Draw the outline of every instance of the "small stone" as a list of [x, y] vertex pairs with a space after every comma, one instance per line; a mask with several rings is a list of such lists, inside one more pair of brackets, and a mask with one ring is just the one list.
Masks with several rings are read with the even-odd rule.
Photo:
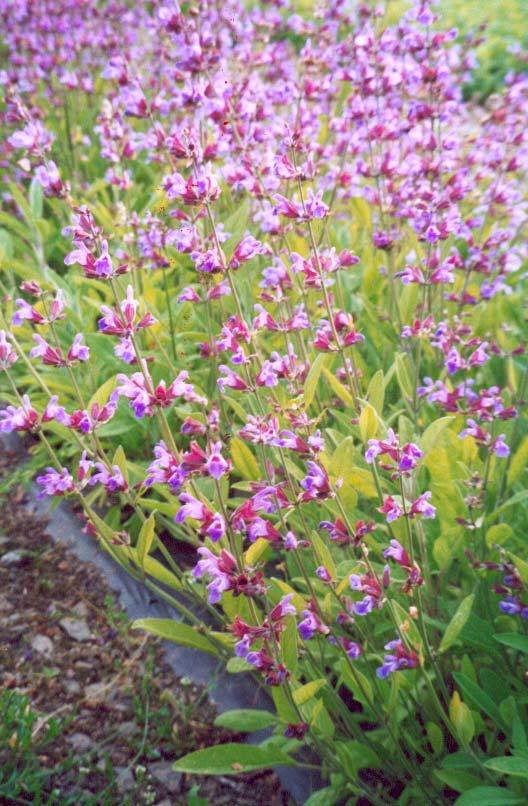
[[59, 623], [68, 636], [75, 640], [80, 642], [89, 641], [92, 636], [89, 628], [87, 624], [84, 620], [77, 620], [66, 617], [60, 620]]
[[20, 566], [24, 564], [28, 561], [28, 557], [27, 552], [15, 550], [14, 551], [10, 551], [4, 554], [0, 558], [0, 564], [1, 564], [7, 567], [15, 567]]
[[9, 539], [8, 537], [4, 535], [0, 535], [0, 547], [1, 547], [8, 544], [9, 543]]
[[22, 621], [22, 616], [18, 613], [12, 613], [11, 615], [0, 618], [0, 627], [8, 629], [13, 632], [20, 633], [24, 632], [27, 627], [26, 623]]
[[54, 648], [53, 643], [49, 637], [45, 635], [41, 634], [37, 634], [31, 641], [31, 648], [36, 652], [45, 656], [45, 657], [49, 657], [52, 655]]
[[7, 599], [8, 598], [0, 594], [0, 612], [9, 612], [13, 610], [14, 609], [14, 605]]
[[115, 766], [114, 770], [116, 778], [115, 784], [120, 792], [129, 792], [135, 788], [135, 780], [131, 769], [124, 767], [119, 767]]
[[83, 618], [87, 616], [89, 612], [89, 608], [84, 601], [80, 601], [72, 608], [72, 612], [76, 614], [79, 617]]
[[70, 745], [71, 744], [73, 750], [78, 753], [85, 753], [91, 749], [94, 744], [91, 738], [86, 734], [78, 732], [66, 738]]
[[75, 696], [81, 693], [81, 686], [77, 681], [69, 679], [70, 680], [63, 680], [63, 687], [68, 694]]
[[119, 725], [118, 729], [119, 735], [125, 738], [131, 737], [139, 731], [139, 729], [136, 723], [130, 721], [128, 722], [124, 722]]
[[74, 662], [74, 667], [79, 670], [83, 671], [84, 670], [92, 670], [93, 666], [93, 665], [85, 661], [79, 660]]
[[180, 789], [182, 774], [172, 770], [172, 762], [168, 761], [161, 761], [150, 765], [149, 768], [149, 773], [156, 782], [173, 794], [177, 793]]
[[99, 682], [85, 686], [84, 693], [87, 701], [96, 702], [107, 700], [111, 700], [114, 694], [110, 688], [104, 683]]

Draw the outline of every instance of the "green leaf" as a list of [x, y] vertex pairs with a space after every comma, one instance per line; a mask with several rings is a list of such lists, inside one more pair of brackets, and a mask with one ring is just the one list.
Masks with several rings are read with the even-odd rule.
[[135, 620], [132, 625], [132, 629], [141, 629], [168, 640], [173, 641], [181, 645], [190, 647], [216, 655], [218, 654], [216, 647], [204, 636], [191, 627], [171, 619], [151, 618]]
[[312, 543], [314, 550], [316, 559], [319, 564], [325, 567], [334, 579], [336, 575], [336, 570], [334, 561], [330, 551], [323, 539], [316, 532], [312, 532]]
[[145, 568], [145, 561], [150, 551], [155, 535], [155, 510], [143, 524], [138, 537], [137, 546], [137, 556], [140, 567], [144, 570]]
[[512, 715], [512, 742], [514, 750], [517, 755], [528, 755], [528, 742], [525, 727], [520, 717], [518, 708], [513, 697], [511, 697], [506, 700], [506, 704], [511, 700], [513, 714]]
[[310, 682], [302, 686], [293, 692], [293, 700], [297, 706], [301, 706], [313, 698], [323, 687], [327, 685], [327, 681], [324, 677]]
[[362, 441], [366, 444], [368, 440], [375, 437], [378, 429], [378, 419], [374, 408], [368, 403], [362, 410], [359, 419], [359, 428]]
[[233, 410], [238, 416], [242, 422], [246, 422], [247, 413], [238, 401], [226, 395], [223, 395], [223, 399], [230, 405]]
[[324, 706], [322, 698], [316, 701], [310, 720], [310, 724], [315, 731], [326, 737], [333, 737], [335, 734], [335, 725], [327, 710]]
[[205, 775], [237, 775], [243, 772], [264, 769], [275, 766], [291, 766], [296, 763], [287, 755], [274, 746], [265, 748], [235, 743], [227, 743], [196, 751], [185, 756], [177, 761], [173, 766], [173, 771]]
[[355, 666], [351, 667], [343, 658], [338, 662], [337, 667], [342, 681], [353, 694], [356, 699], [361, 702], [370, 706], [374, 703], [372, 688], [368, 678], [360, 672]]
[[522, 581], [526, 585], [528, 585], [528, 564], [527, 562], [511, 552], [507, 552], [509, 557], [515, 564], [517, 570]]
[[256, 460], [249, 446], [241, 438], [233, 437], [230, 442], [230, 451], [234, 469], [244, 479], [255, 481], [260, 477], [258, 465]]
[[481, 780], [476, 776], [464, 771], [454, 770], [435, 770], [433, 775], [452, 789], [458, 792], [462, 792], [469, 791], [477, 785]]
[[339, 444], [332, 455], [327, 468], [329, 475], [334, 479], [340, 478], [345, 480], [352, 466], [354, 451], [354, 439], [350, 436], [346, 436]]
[[354, 402], [353, 397], [349, 391], [335, 376], [327, 367], [323, 367], [323, 373], [333, 391], [341, 401], [342, 400], [347, 406], [352, 406]]
[[227, 661], [226, 668], [229, 674], [236, 674], [251, 671], [253, 667], [243, 658], [236, 657], [232, 657]]
[[258, 538], [255, 542], [250, 545], [244, 555], [244, 563], [249, 566], [254, 566], [268, 549], [270, 545], [269, 541], [264, 538]]
[[380, 417], [381, 415], [382, 417], [385, 391], [385, 382], [383, 370], [379, 369], [372, 377], [367, 389], [366, 398]]
[[484, 763], [485, 767], [499, 773], [506, 775], [510, 775], [523, 778], [528, 778], [528, 758], [517, 756], [504, 756], [491, 759]]
[[461, 699], [459, 694], [456, 690], [453, 694], [449, 707], [449, 712], [450, 718], [456, 729], [462, 743], [465, 747], [469, 745], [475, 733], [475, 727], [473, 718], [470, 710], [466, 704]]
[[488, 515], [485, 521], [485, 525], [487, 525], [495, 520], [500, 515], [508, 509], [512, 507], [525, 502], [528, 498], [528, 489], [524, 489], [515, 494], [502, 505]]
[[406, 399], [412, 399], [413, 393], [413, 382], [412, 380], [408, 357], [402, 353], [398, 353], [395, 357], [396, 376], [401, 390]]
[[331, 806], [336, 803], [336, 801], [341, 799], [340, 793], [336, 791], [334, 787], [330, 786], [313, 792], [308, 799], [304, 802], [304, 806]]
[[101, 407], [108, 402], [108, 400], [114, 388], [116, 380], [115, 377], [111, 377], [100, 386], [91, 398], [87, 405], [87, 409], [90, 414], [92, 407], [96, 402]]
[[469, 594], [460, 604], [447, 627], [439, 647], [439, 652], [444, 652], [451, 647], [458, 637], [469, 618], [475, 597], [475, 594]]
[[14, 246], [13, 239], [9, 232], [4, 229], [0, 229], [0, 267], [3, 262], [13, 257], [14, 253]]
[[129, 478], [127, 462], [126, 456], [122, 446], [120, 444], [113, 455], [112, 461], [112, 465], [117, 465], [123, 476], [127, 484], [129, 484]]
[[473, 681], [462, 673], [454, 672], [453, 676], [457, 684], [461, 689], [467, 699], [471, 701], [475, 706], [490, 716], [493, 721], [504, 730], [508, 730], [498, 707], [484, 691]]
[[528, 636], [520, 635], [522, 634], [511, 632], [513, 633], [503, 633], [494, 635], [493, 638], [500, 643], [523, 653], [524, 654], [528, 654]]
[[282, 661], [286, 667], [291, 673], [295, 673], [298, 663], [298, 632], [296, 618], [291, 614], [284, 619], [286, 625], [284, 630], [280, 633], [280, 644]]
[[228, 729], [248, 733], [260, 730], [277, 724], [277, 717], [270, 712], [253, 709], [239, 709], [226, 712], [218, 715], [214, 722], [214, 725]]
[[29, 205], [33, 216], [36, 220], [42, 218], [43, 208], [43, 192], [42, 185], [34, 178], [31, 182], [29, 190]]
[[271, 693], [277, 713], [281, 720], [288, 723], [294, 723], [298, 722], [298, 713], [291, 703], [286, 694], [283, 687], [279, 686], [275, 686], [271, 688]]
[[423, 452], [426, 454], [433, 448], [441, 435], [455, 418], [454, 416], [446, 416], [434, 421], [427, 427], [422, 436], [420, 441]]
[[[173, 572], [165, 565], [161, 563], [156, 559], [152, 557], [146, 556], [144, 561], [143, 568], [145, 574], [161, 584], [178, 591], [182, 591], [182, 585]], [[139, 565], [139, 560], [137, 557], [137, 553], [136, 549], [128, 547], [128, 551]]]
[[442, 731], [439, 726], [432, 722], [426, 722], [426, 730], [428, 739], [432, 747], [434, 752], [438, 754], [441, 753], [444, 747], [444, 737]]
[[312, 403], [318, 386], [321, 373], [324, 364], [328, 359], [327, 355], [323, 353], [319, 353], [312, 364], [308, 373], [304, 386], [304, 400], [306, 408]]
[[491, 548], [495, 545], [501, 545], [514, 533], [512, 528], [509, 524], [501, 523], [500, 524], [496, 524], [488, 529], [485, 536], [487, 546]]
[[248, 229], [251, 224], [250, 207], [247, 199], [237, 205], [235, 211], [224, 221], [225, 231], [231, 235], [225, 250], [229, 260], [235, 248]]
[[515, 794], [501, 787], [483, 786], [478, 786], [467, 791], [458, 798], [455, 802], [455, 806], [514, 806], [525, 803], [524, 797]]
[[513, 456], [508, 470], [507, 481], [509, 488], [513, 485], [526, 470], [528, 463], [528, 434], [523, 440], [515, 454]]

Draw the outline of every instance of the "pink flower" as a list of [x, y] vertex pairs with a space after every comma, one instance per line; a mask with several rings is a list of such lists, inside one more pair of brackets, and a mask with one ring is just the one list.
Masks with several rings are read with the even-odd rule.
[[301, 499], [303, 502], [315, 499], [325, 499], [333, 496], [330, 486], [328, 475], [324, 469], [312, 461], [307, 461], [306, 464], [309, 470], [308, 475], [299, 483], [305, 491], [302, 495]]
[[237, 390], [245, 390], [248, 388], [246, 383], [240, 376], [235, 373], [226, 365], [220, 365], [219, 369], [224, 376], [217, 379], [217, 383], [221, 393], [224, 394], [227, 387]]
[[14, 302], [18, 309], [13, 316], [12, 323], [13, 326], [22, 326], [24, 320], [37, 324], [45, 324], [46, 320], [44, 316], [37, 311], [34, 307], [30, 305], [22, 299], [18, 299]]
[[390, 542], [390, 547], [383, 551], [383, 555], [385, 558], [392, 557], [398, 564], [407, 569], [411, 567], [411, 561], [404, 547], [396, 540], [392, 539]]
[[37, 413], [31, 405], [28, 395], [23, 395], [23, 406], [17, 407], [9, 405], [4, 409], [0, 409], [0, 433], [9, 433], [13, 431], [32, 431], [39, 427], [39, 418]]
[[390, 523], [398, 519], [403, 516], [404, 512], [400, 505], [394, 500], [392, 496], [386, 496], [384, 500], [383, 506], [378, 508], [378, 511], [387, 515], [386, 520]]
[[250, 234], [246, 234], [236, 247], [229, 262], [229, 267], [232, 269], [238, 269], [242, 263], [246, 262], [257, 255], [269, 254], [270, 251], [268, 247], [263, 245]]
[[17, 353], [11, 346], [7, 340], [8, 336], [4, 330], [0, 330], [0, 370], [6, 370], [15, 363], [18, 359]]
[[79, 332], [75, 337], [73, 342], [68, 352], [67, 357], [69, 361], [73, 361], [77, 360], [81, 361], [85, 361], [89, 359], [90, 351], [88, 346], [82, 344], [83, 334]]

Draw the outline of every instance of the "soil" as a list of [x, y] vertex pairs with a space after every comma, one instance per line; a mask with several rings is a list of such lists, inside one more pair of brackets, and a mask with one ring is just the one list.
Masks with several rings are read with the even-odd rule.
[[[0, 765], [0, 804], [70, 804], [113, 806], [156, 806], [221, 804], [283, 806], [293, 803], [272, 772], [247, 774], [234, 777], [198, 777], [172, 772], [171, 764], [187, 752], [243, 737], [213, 726], [216, 712], [206, 692], [184, 678], [178, 679], [164, 660], [164, 652], [157, 639], [134, 632], [100, 572], [51, 540], [41, 519], [37, 519], [25, 505], [24, 487], [16, 483], [0, 496]], [[30, 745], [21, 750], [21, 728], [9, 737], [5, 737], [5, 715], [1, 711], [11, 692], [26, 696], [37, 718], [31, 727]], [[14, 477], [15, 456], [0, 449], [0, 485]], [[5, 770], [12, 771], [7, 784]]]

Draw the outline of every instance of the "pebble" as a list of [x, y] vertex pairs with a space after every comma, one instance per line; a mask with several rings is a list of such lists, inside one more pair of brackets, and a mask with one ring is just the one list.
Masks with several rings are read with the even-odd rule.
[[87, 617], [89, 613], [89, 609], [84, 601], [80, 601], [72, 608], [72, 612], [77, 616], [81, 618]]
[[119, 767], [115, 766], [114, 770], [116, 777], [116, 786], [120, 792], [129, 792], [135, 788], [135, 780], [131, 769], [124, 767]]
[[125, 738], [132, 736], [137, 733], [139, 729], [136, 723], [130, 721], [124, 722], [120, 724], [118, 728], [119, 734]]
[[81, 686], [77, 681], [73, 680], [63, 680], [63, 687], [69, 695], [77, 695], [81, 693]]
[[14, 609], [14, 605], [7, 599], [8, 598], [0, 594], [0, 612], [9, 612], [13, 610]]
[[0, 558], [0, 564], [9, 567], [15, 567], [20, 566], [24, 564], [28, 561], [28, 552], [14, 550], [4, 553]]
[[27, 628], [26, 623], [22, 621], [22, 616], [18, 613], [14, 613], [10, 615], [0, 618], [0, 627], [8, 629], [13, 632], [19, 633], [24, 632]]
[[31, 641], [31, 648], [36, 652], [46, 657], [50, 657], [53, 653], [54, 648], [53, 643], [49, 637], [45, 635], [41, 634], [37, 634]]
[[72, 619], [67, 617], [60, 620], [59, 623], [68, 636], [75, 640], [80, 642], [89, 641], [92, 637], [91, 633], [86, 621], [82, 620]]
[[66, 738], [70, 745], [71, 744], [73, 750], [78, 753], [84, 753], [88, 751], [92, 748], [94, 743], [90, 737], [86, 734], [78, 732]]
[[180, 789], [182, 774], [172, 770], [172, 762], [168, 761], [161, 761], [153, 764], [149, 765], [148, 771], [155, 781], [165, 787], [170, 792], [173, 794], [177, 793]]

